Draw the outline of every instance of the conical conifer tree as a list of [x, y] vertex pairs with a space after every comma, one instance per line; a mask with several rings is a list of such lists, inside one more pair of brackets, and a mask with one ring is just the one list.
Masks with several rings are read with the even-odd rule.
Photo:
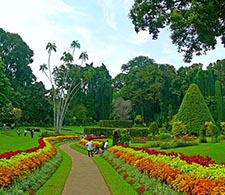
[[180, 107], [175, 117], [175, 121], [181, 121], [186, 125], [188, 133], [191, 134], [200, 135], [200, 132], [202, 127], [206, 121], [211, 121], [215, 123], [213, 118], [208, 107], [205, 102], [204, 98], [201, 92], [196, 84], [191, 84], [188, 89], [183, 99]]

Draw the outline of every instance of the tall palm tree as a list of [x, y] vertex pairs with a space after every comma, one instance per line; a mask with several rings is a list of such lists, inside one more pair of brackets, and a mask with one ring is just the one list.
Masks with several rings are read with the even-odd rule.
[[81, 64], [83, 64], [87, 59], [88, 61], [88, 56], [87, 52], [82, 52], [79, 57], [80, 60], [81, 58], [82, 62]]
[[47, 77], [50, 82], [51, 82], [49, 75], [46, 73], [47, 68], [48, 70], [47, 64], [43, 63], [45, 64], [40, 65], [39, 70], [40, 71], [44, 72], [45, 76]]
[[49, 55], [48, 58], [48, 63], [49, 75], [50, 81], [52, 85], [52, 87], [54, 87], [52, 77], [51, 68], [50, 63], [51, 53], [52, 51], [56, 52], [56, 44], [55, 43], [51, 43], [49, 41], [46, 47], [46, 51], [47, 50]]
[[73, 40], [70, 46], [73, 50], [72, 52], [72, 56], [74, 56], [75, 50], [76, 48], [80, 49], [80, 42], [79, 44], [78, 40], [74, 41]]
[[63, 52], [63, 56], [59, 59], [65, 62], [63, 63], [69, 63], [73, 62], [73, 56], [68, 52]]

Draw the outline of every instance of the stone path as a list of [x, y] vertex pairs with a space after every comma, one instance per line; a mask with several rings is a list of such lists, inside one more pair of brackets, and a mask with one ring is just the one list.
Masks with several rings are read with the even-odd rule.
[[91, 159], [93, 158], [88, 156], [80, 153], [70, 148], [71, 143], [67, 143], [60, 146], [60, 148], [64, 151], [69, 154], [72, 160], [72, 167], [69, 175], [65, 184], [64, 189], [62, 193], [62, 195], [111, 195], [111, 193], [95, 162]]

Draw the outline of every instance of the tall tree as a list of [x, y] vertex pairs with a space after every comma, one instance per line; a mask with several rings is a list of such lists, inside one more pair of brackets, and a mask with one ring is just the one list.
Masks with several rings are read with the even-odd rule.
[[80, 44], [77, 39], [75, 42], [75, 40], [73, 41], [72, 42], [70, 46], [73, 50], [72, 52], [72, 56], [74, 56], [75, 50], [76, 48], [80, 49]]
[[216, 120], [219, 122], [225, 121], [225, 108], [224, 99], [221, 92], [221, 86], [219, 81], [217, 80], [215, 83], [215, 97], [216, 109], [216, 113], [217, 115]]
[[114, 104], [113, 109], [113, 114], [115, 117], [115, 119], [122, 120], [126, 120], [130, 119], [130, 113], [132, 109], [132, 102], [129, 100], [125, 100], [121, 97], [117, 97], [119, 98], [116, 98], [113, 104]]
[[109, 72], [104, 64], [100, 65], [102, 66], [96, 68], [96, 73], [95, 78], [96, 76], [96, 82], [95, 86], [96, 91], [95, 92], [96, 94], [95, 99], [96, 97], [95, 107], [96, 119], [97, 121], [101, 120], [108, 119], [111, 111], [112, 97], [113, 95], [112, 80], [110, 75]]
[[108, 119], [111, 109], [112, 98], [113, 94], [112, 81], [111, 77], [105, 65], [103, 64], [99, 67], [94, 68], [92, 64], [86, 64], [86, 65], [83, 69], [83, 76], [82, 80], [86, 80], [85, 85], [82, 85], [83, 97], [83, 105], [85, 105], [89, 112], [90, 116], [93, 120], [98, 121], [102, 119]]
[[217, 60], [214, 64], [213, 62], [214, 72], [215, 76], [218, 81], [220, 81], [221, 86], [223, 94], [224, 97], [225, 95], [225, 59], [221, 60]]
[[123, 64], [121, 68], [122, 72], [127, 73], [133, 69], [135, 68], [139, 68], [146, 65], [147, 64], [153, 64], [154, 62], [154, 60], [149, 58], [150, 57], [144, 56], [140, 56], [136, 57], [128, 62], [129, 63]]
[[225, 5], [224, 1], [214, 0], [202, 1], [180, 0], [157, 0], [135, 0], [134, 4], [130, 11], [129, 16], [133, 23], [135, 27], [135, 31], [138, 32], [142, 30], [148, 30], [149, 34], [151, 34], [153, 39], [157, 39], [159, 34], [160, 30], [166, 27], [169, 27], [171, 32], [172, 32], [171, 37], [173, 44], [177, 45], [178, 49], [178, 52], [184, 52], [184, 61], [190, 62], [192, 58], [194, 53], [197, 55], [206, 54], [207, 51], [214, 49], [217, 43], [217, 38], [221, 38], [222, 44], [225, 45], [225, 37], [224, 33], [225, 29]]
[[[40, 70], [44, 72], [46, 76], [47, 75], [50, 82], [52, 86], [52, 90], [51, 88], [52, 93], [54, 117], [54, 126], [56, 133], [59, 133], [61, 128], [63, 124], [64, 119], [69, 106], [75, 95], [78, 89], [78, 87], [80, 83], [76, 83], [76, 78], [70, 76], [71, 67], [74, 65], [70, 64], [73, 62], [73, 55], [68, 52], [64, 52], [62, 57], [60, 58], [63, 62], [62, 66], [56, 67], [54, 68], [52, 72], [51, 67], [51, 62], [50, 64], [51, 57], [51, 53], [52, 51], [56, 51], [56, 45], [51, 43], [48, 43], [46, 47], [46, 50], [47, 48], [49, 54], [48, 59], [48, 65], [46, 66], [45, 64], [40, 66]], [[46, 72], [48, 69], [48, 73]]]
[[79, 57], [80, 60], [82, 60], [81, 64], [82, 64], [88, 60], [88, 56], [87, 52], [82, 52]]
[[[0, 29], [0, 57], [1, 61], [5, 64], [5, 72], [13, 89], [13, 93], [8, 96], [13, 108], [17, 108], [22, 110], [22, 115], [21, 122], [27, 124], [36, 123], [37, 116], [35, 118], [35, 112], [40, 113], [39, 107], [32, 107], [30, 102], [34, 101], [33, 97], [37, 91], [35, 91], [33, 85], [37, 84], [36, 83], [36, 77], [33, 73], [31, 67], [33, 61], [32, 56], [33, 58], [33, 51], [29, 47], [22, 39], [18, 34], [6, 32], [2, 29]], [[49, 103], [44, 98], [44, 93], [42, 99], [35, 99], [35, 101], [45, 101], [46, 105]], [[42, 111], [42, 115], [47, 117], [47, 113]], [[7, 83], [3, 89], [6, 90], [7, 88]], [[46, 93], [45, 89], [42, 90]], [[45, 106], [47, 110], [47, 108], [49, 107]]]
[[154, 60], [142, 56], [140, 57], [135, 57], [134, 61], [130, 61], [126, 64], [122, 65], [128, 70], [126, 74], [123, 75], [122, 79], [122, 87], [119, 91], [117, 96], [122, 97], [127, 100], [128, 99], [132, 101], [133, 110], [131, 115], [134, 119], [136, 115], [141, 115], [144, 123], [145, 123], [157, 120], [157, 122], [161, 123], [166, 121], [167, 117], [169, 104], [173, 106], [176, 101], [176, 93], [172, 94], [172, 80], [176, 78], [176, 73], [174, 67], [167, 65], [161, 65], [154, 63]]
[[32, 71], [29, 65], [33, 62], [33, 52], [17, 33], [15, 34], [7, 32], [0, 28], [0, 58], [2, 62], [6, 65], [6, 73], [8, 77], [9, 78], [13, 88], [17, 91], [16, 89], [19, 88], [24, 87], [31, 84], [36, 81], [36, 78], [32, 72]]
[[[48, 77], [50, 82], [53, 88], [54, 86], [53, 80], [52, 78], [52, 74], [51, 61], [51, 57], [52, 51], [56, 52], [56, 48], [57, 48], [55, 43], [52, 43], [48, 42], [46, 48], [46, 49], [48, 53], [48, 66], [47, 70], [48, 68], [49, 74], [48, 73], [49, 77]], [[46, 70], [46, 67], [45, 67], [42, 65], [40, 69], [43, 71]]]
[[5, 73], [5, 65], [1, 60], [0, 63], [0, 108], [1, 108], [5, 105], [9, 103], [10, 103], [10, 102], [9, 98], [12, 91], [12, 88], [8, 78], [7, 77]]

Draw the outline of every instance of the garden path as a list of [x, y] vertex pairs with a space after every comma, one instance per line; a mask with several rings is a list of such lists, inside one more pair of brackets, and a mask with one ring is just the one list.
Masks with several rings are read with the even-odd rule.
[[64, 189], [62, 193], [62, 195], [111, 195], [111, 193], [106, 183], [97, 166], [93, 160], [92, 161], [92, 157], [89, 157], [72, 149], [70, 146], [73, 143], [67, 143], [60, 146], [60, 148], [68, 154], [69, 154], [72, 160], [72, 167], [69, 175], [65, 184]]

